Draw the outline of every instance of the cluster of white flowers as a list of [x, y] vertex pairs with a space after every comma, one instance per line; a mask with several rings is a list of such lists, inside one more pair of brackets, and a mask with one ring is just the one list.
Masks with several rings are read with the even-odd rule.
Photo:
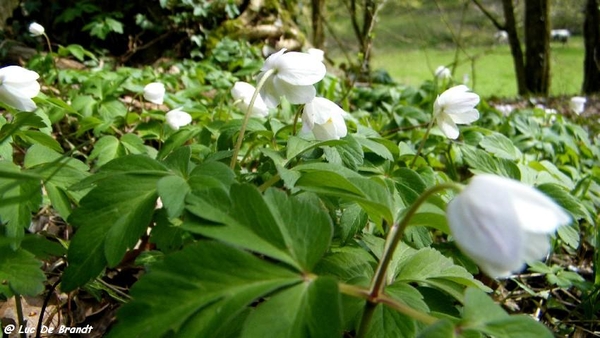
[[[281, 98], [285, 97], [290, 104], [304, 104], [302, 119], [304, 132], [312, 132], [316, 140], [328, 140], [339, 139], [347, 135], [347, 129], [344, 118], [348, 114], [336, 104], [326, 98], [316, 97], [316, 90], [314, 85], [325, 77], [327, 67], [323, 64], [324, 56], [323, 50], [312, 48], [307, 53], [293, 52], [288, 52], [284, 49], [270, 55], [266, 60], [256, 80], [263, 83], [258, 96], [253, 104], [251, 114], [257, 117], [268, 117], [269, 109], [277, 107], [281, 102]], [[243, 111], [247, 110], [256, 89], [252, 85], [245, 82], [236, 82], [231, 91], [237, 105]]]
[[[182, 110], [182, 106], [177, 108], [173, 109], [166, 113], [165, 118], [166, 122], [172, 129], [176, 130], [191, 123], [192, 122], [192, 118], [190, 114]], [[148, 84], [144, 87], [143, 96], [147, 101], [160, 105], [163, 104], [166, 91], [165, 84], [158, 82], [153, 82]]]

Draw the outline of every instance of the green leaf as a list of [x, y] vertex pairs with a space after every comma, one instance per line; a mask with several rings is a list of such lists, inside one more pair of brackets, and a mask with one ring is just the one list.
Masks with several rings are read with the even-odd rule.
[[518, 332], [518, 337], [529, 337], [533, 338], [538, 337], [550, 338], [554, 336], [544, 325], [536, 321], [532, 318], [524, 315], [509, 316], [504, 310], [482, 291], [472, 288], [468, 288], [465, 294], [465, 303], [461, 328], [466, 329], [473, 329], [498, 338], [513, 338]]
[[485, 329], [481, 331], [494, 337], [503, 338], [513, 338], [518, 334], [518, 338], [550, 338], [554, 337], [553, 333], [541, 323], [526, 315], [515, 315], [503, 319], [487, 323]]
[[28, 171], [22, 171], [19, 167], [8, 161], [0, 161], [0, 201], [0, 223], [6, 224], [6, 236], [12, 238], [21, 238], [24, 234], [24, 229], [29, 227], [32, 213], [38, 210], [42, 200], [40, 179], [37, 175], [33, 175]]
[[298, 156], [304, 153], [319, 147], [334, 146], [347, 144], [348, 142], [344, 140], [315, 141], [306, 140], [300, 137], [294, 136], [290, 136], [287, 143], [286, 152], [286, 156], [288, 163], [293, 159]]
[[485, 151], [466, 145], [460, 147], [465, 160], [471, 168], [471, 171], [476, 174], [485, 173], [489, 173], [520, 180], [521, 174], [519, 168], [514, 162], [501, 158], [495, 158], [493, 157]]
[[487, 151], [495, 155], [496, 157], [505, 159], [518, 161], [522, 156], [521, 152], [514, 144], [510, 139], [500, 133], [492, 132], [492, 135], [486, 135], [479, 144], [483, 148]]
[[[396, 157], [399, 153], [399, 150], [397, 146], [391, 142], [387, 140], [383, 139], [378, 139], [359, 137], [357, 135], [356, 139], [361, 145], [365, 149], [370, 152], [374, 153], [379, 156], [386, 160], [393, 161], [395, 153]], [[389, 148], [393, 148], [394, 154], [393, 155]]]
[[283, 192], [273, 189], [269, 189], [263, 198], [255, 187], [248, 185], [233, 185], [229, 194], [231, 202], [223, 203], [214, 190], [212, 194], [204, 194], [197, 193], [189, 198], [187, 209], [194, 214], [225, 225], [225, 227], [219, 226], [199, 226], [186, 222], [187, 229], [269, 256], [287, 263], [303, 271], [310, 271], [328, 248], [332, 235], [332, 223], [326, 211], [318, 207], [319, 203], [317, 198], [308, 194], [290, 197]]
[[439, 320], [420, 332], [417, 338], [455, 338], [455, 328], [453, 324], [448, 320]]
[[23, 130], [16, 133], [14, 135], [24, 140], [26, 143], [34, 145], [38, 144], [46, 147], [58, 152], [62, 152], [63, 151], [59, 143], [51, 136], [36, 130]]
[[353, 177], [349, 179], [337, 173], [325, 171], [304, 172], [296, 182], [295, 186], [304, 190], [326, 195], [339, 197], [359, 203], [369, 215], [375, 223], [380, 224], [382, 219], [386, 220], [390, 225], [393, 221], [392, 204], [390, 193], [385, 186], [371, 179], [362, 177]]
[[348, 135], [344, 140], [346, 142], [332, 146], [324, 147], [325, 156], [330, 163], [338, 165], [343, 165], [353, 170], [358, 170], [358, 167], [363, 164], [364, 153], [361, 146], [352, 136]]
[[341, 327], [341, 301], [337, 283], [333, 278], [320, 277], [315, 280], [305, 282], [289, 288], [276, 294], [267, 301], [261, 304], [253, 311], [245, 322], [241, 337], [255, 338], [270, 337], [286, 337], [290, 338], [317, 337], [327, 338], [340, 336], [342, 332]]
[[416, 327], [415, 320], [408, 316], [391, 309], [381, 304], [378, 304], [372, 317], [370, 326], [365, 337], [376, 338], [386, 338], [390, 337], [407, 338], [414, 338], [416, 334]]
[[[116, 266], [121, 260], [128, 248], [132, 248], [149, 226], [156, 203], [157, 197], [157, 182], [164, 176], [168, 174], [163, 166], [164, 172], [149, 174], [137, 172], [112, 173], [109, 177], [99, 182], [80, 202], [80, 207], [74, 210], [69, 219], [70, 223], [78, 227], [77, 231], [70, 244], [68, 254], [69, 265], [63, 276], [62, 289], [68, 291], [82, 285], [98, 275], [107, 266]], [[125, 164], [129, 161], [135, 161], [138, 156], [128, 156], [117, 162]]]
[[340, 221], [340, 235], [342, 243], [343, 244], [349, 241], [367, 225], [368, 217], [364, 210], [357, 204], [352, 204], [344, 209], [341, 216]]
[[12, 246], [5, 241], [1, 241], [0, 246], [0, 294], [9, 297], [14, 293], [22, 295], [35, 296], [41, 293], [44, 288], [45, 275], [40, 268], [42, 264], [39, 260], [35, 259], [34, 255], [21, 248], [14, 250], [10, 247]]
[[118, 157], [125, 155], [125, 152], [118, 139], [111, 135], [106, 135], [101, 138], [96, 142], [92, 151], [88, 159], [91, 161], [97, 158], [96, 166], [99, 167]]
[[407, 248], [402, 251], [402, 255], [399, 258], [399, 263], [395, 271], [396, 281], [402, 281], [408, 283], [423, 283], [446, 292], [458, 300], [462, 299], [462, 291], [460, 286], [477, 287], [483, 290], [490, 291], [490, 289], [476, 279], [462, 267], [454, 264], [451, 260], [432, 248], [425, 248], [418, 250]]
[[166, 256], [163, 262], [156, 263], [148, 274], [142, 277], [133, 287], [131, 291], [133, 301], [124, 305], [118, 313], [118, 321], [108, 337], [162, 337], [168, 334], [184, 337], [218, 337], [238, 320], [240, 314], [254, 301], [284, 287], [300, 283], [301, 277], [281, 266], [269, 262], [236, 248], [221, 243], [202, 241], [189, 246], [179, 252]]
[[124, 148], [128, 154], [146, 154], [146, 149], [144, 145], [144, 141], [140, 137], [135, 134], [128, 133], [121, 136], [120, 141]]
[[184, 209], [185, 205], [185, 199], [187, 195], [191, 190], [186, 180], [178, 176], [167, 176], [160, 179], [157, 184], [158, 193], [164, 206], [168, 213], [168, 218], [174, 218], [180, 216]]

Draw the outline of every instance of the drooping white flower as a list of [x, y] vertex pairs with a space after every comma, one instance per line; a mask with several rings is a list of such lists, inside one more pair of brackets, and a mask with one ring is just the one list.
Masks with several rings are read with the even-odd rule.
[[283, 49], [278, 52], [271, 55], [267, 58], [258, 77], [259, 83], [268, 70], [274, 70], [274, 73], [266, 81], [260, 91], [260, 93], [267, 107], [273, 108], [279, 105], [281, 96], [285, 96], [288, 101], [293, 104], [304, 104], [312, 101], [316, 94], [316, 90], [313, 85], [324, 78], [326, 71], [325, 65], [307, 53], [293, 52], [284, 53], [286, 49]]
[[30, 24], [28, 29], [32, 36], [40, 36], [44, 34], [45, 32], [45, 28], [41, 25], [35, 22], [34, 22]]
[[569, 106], [572, 111], [573, 112], [578, 115], [580, 115], [585, 109], [585, 105], [587, 101], [588, 100], [584, 97], [583, 97], [576, 96], [571, 98]]
[[447, 79], [451, 77], [451, 70], [446, 67], [442, 65], [438, 67], [437, 67], [434, 73], [437, 79], [438, 78], [439, 80], [443, 80]]
[[146, 100], [159, 105], [164, 102], [164, 97], [166, 90], [164, 84], [159, 82], [153, 82], [148, 84], [144, 87], [144, 91], [143, 95]]
[[177, 130], [181, 127], [185, 126], [191, 123], [192, 119], [191, 115], [181, 109], [183, 107], [179, 107], [168, 112], [165, 117], [168, 125], [175, 130]]
[[316, 48], [309, 48], [307, 51], [308, 54], [311, 55], [321, 62], [325, 61], [324, 60], [324, 51], [320, 49]]
[[336, 140], [346, 136], [347, 134], [347, 127], [344, 120], [344, 117], [347, 113], [336, 104], [333, 102], [327, 99], [319, 97], [315, 97], [312, 101], [304, 106], [302, 117], [303, 125], [303, 132], [312, 131], [316, 139], [321, 141], [330, 140]]
[[479, 118], [479, 113], [475, 106], [479, 103], [480, 99], [478, 95], [470, 91], [468, 87], [464, 85], [459, 85], [454, 87], [450, 88], [439, 95], [434, 103], [434, 115], [437, 124], [441, 131], [450, 139], [456, 139], [459, 134], [459, 130], [456, 124], [468, 124], [475, 121]]
[[459, 248], [479, 265], [483, 272], [494, 278], [507, 277], [513, 272], [519, 272], [526, 263], [544, 258], [550, 250], [549, 237], [559, 226], [568, 224], [571, 220], [570, 216], [550, 198], [539, 191], [518, 181], [489, 174], [482, 174], [474, 177], [461, 193], [456, 196], [448, 205], [447, 210], [448, 223], [452, 234]]
[[36, 80], [40, 77], [36, 72], [17, 66], [8, 66], [0, 69], [0, 101], [19, 110], [30, 112], [35, 110], [37, 107], [32, 98], [38, 95], [40, 91], [40, 85]]
[[[255, 87], [248, 83], [239, 81], [235, 83], [231, 91], [233, 97], [237, 103], [238, 107], [245, 113], [250, 103], [255, 90]], [[255, 100], [254, 104], [252, 108], [252, 116], [263, 117], [268, 116], [268, 109], [266, 105], [262, 99], [260, 95], [258, 95]]]

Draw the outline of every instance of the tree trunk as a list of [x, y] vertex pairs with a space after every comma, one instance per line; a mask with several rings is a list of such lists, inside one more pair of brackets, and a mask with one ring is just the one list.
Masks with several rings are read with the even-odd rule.
[[324, 23], [323, 21], [325, 16], [324, 12], [324, 8], [325, 0], [311, 0], [312, 8], [312, 43], [315, 48], [324, 49], [325, 36], [324, 27]]
[[525, 66], [523, 53], [517, 31], [517, 27], [514, 8], [512, 0], [503, 0], [503, 8], [505, 20], [505, 24], [504, 29], [507, 33], [511, 52], [513, 60], [517, 85], [518, 95], [526, 95], [528, 92], [526, 78]]
[[550, 39], [550, 32], [549, 11], [550, 7], [549, 0], [525, 0], [525, 43], [526, 47], [525, 64], [525, 73], [527, 89], [532, 94], [548, 95], [550, 84], [550, 47], [549, 43]]
[[583, 30], [585, 50], [584, 69], [584, 79], [582, 87], [582, 92], [586, 94], [596, 93], [600, 92], [600, 11], [598, 8], [598, 0], [588, 0], [585, 12], [585, 18]]

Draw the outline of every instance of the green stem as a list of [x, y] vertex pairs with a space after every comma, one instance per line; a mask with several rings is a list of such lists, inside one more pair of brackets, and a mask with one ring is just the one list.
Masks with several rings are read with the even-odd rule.
[[362, 287], [341, 283], [339, 283], [338, 286], [341, 293], [354, 297], [364, 299], [368, 301], [360, 325], [357, 335], [357, 337], [365, 337], [368, 330], [371, 319], [378, 304], [382, 304], [388, 307], [428, 325], [432, 324], [438, 320], [438, 318], [432, 316], [414, 309], [386, 295], [380, 295], [375, 298], [371, 298], [368, 290]]
[[238, 155], [242, 145], [245, 132], [249, 119], [251, 115], [254, 104], [258, 96], [261, 89], [264, 85], [266, 81], [269, 77], [275, 73], [276, 69], [268, 69], [263, 75], [257, 85], [247, 109], [244, 118], [237, 140], [236, 144], [234, 148], [230, 166], [231, 169], [235, 169], [236, 164]]
[[302, 112], [302, 108], [299, 108], [296, 112], [294, 117], [293, 120], [292, 131], [292, 135], [296, 136], [297, 126], [297, 122], [301, 112]]
[[428, 137], [433, 126], [433, 124], [435, 120], [435, 116], [432, 116], [432, 118], [428, 125], [426, 132], [423, 138], [415, 155], [409, 166], [409, 168], [413, 168], [416, 162], [416, 161], [420, 154]]
[[[17, 313], [19, 329], [21, 327], [26, 327], [26, 323], [24, 319], [21, 298], [20, 294], [15, 293], [14, 298], [15, 296], [15, 302]], [[26, 333], [22, 332], [20, 336], [23, 338], [27, 338]]]
[[258, 187], [258, 189], [260, 192], [264, 192], [266, 189], [270, 187], [274, 184], [278, 182], [281, 178], [278, 172], [277, 174], [273, 176], [267, 181]]
[[434, 194], [447, 189], [452, 189], [458, 191], [462, 190], [462, 185], [454, 182], [446, 182], [435, 186], [427, 190], [422, 194], [418, 198], [410, 207], [400, 223], [395, 223], [392, 227], [387, 237], [383, 253], [372, 280], [368, 293], [368, 303], [363, 314], [361, 322], [358, 337], [364, 335], [370, 323], [371, 318], [375, 309], [374, 303], [383, 303], [390, 306], [390, 298], [383, 294], [383, 290], [386, 284], [386, 276], [389, 265], [391, 263], [393, 255], [402, 238], [404, 232], [414, 215], [423, 203]]
[[49, 54], [52, 59], [52, 62], [54, 69], [56, 73], [56, 82], [60, 87], [59, 74], [58, 69], [56, 63], [56, 62], [53, 56], [53, 53], [50, 40], [47, 34], [45, 33], [43, 33], [43, 35], [47, 43], [49, 50]]

